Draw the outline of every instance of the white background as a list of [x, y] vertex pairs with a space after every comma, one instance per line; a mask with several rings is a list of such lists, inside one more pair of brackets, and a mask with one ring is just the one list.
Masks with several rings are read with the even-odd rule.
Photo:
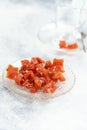
[[[55, 130], [87, 130], [87, 75], [87, 55], [82, 52], [78, 54], [66, 54], [61, 56], [65, 58], [65, 63], [67, 63], [70, 67], [74, 73], [76, 78], [76, 83], [73, 89], [68, 93], [60, 97], [45, 102], [35, 101], [32, 102], [26, 99], [24, 100], [19, 97], [13, 96], [8, 90], [3, 87], [3, 83], [1, 79], [0, 88], [0, 130]], [[53, 1], [49, 2], [45, 1], [32, 1], [32, 2], [27, 0], [24, 2], [23, 0], [19, 1], [12, 0], [8, 1], [4, 0], [6, 1], [0, 1], [0, 74], [1, 76], [2, 72], [6, 65], [20, 58], [25, 58], [29, 56], [39, 56], [52, 58], [53, 57], [59, 57], [59, 53], [57, 52], [57, 48], [52, 50], [52, 48], [51, 44], [47, 44], [43, 43], [38, 40], [37, 34], [40, 28], [41, 27], [47, 23], [54, 21], [55, 21], [55, 5]], [[85, 33], [86, 31], [86, 24], [84, 28]]]

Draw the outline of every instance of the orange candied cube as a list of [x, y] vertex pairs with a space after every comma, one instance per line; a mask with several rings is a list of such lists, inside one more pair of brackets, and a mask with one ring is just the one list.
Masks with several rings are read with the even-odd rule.
[[33, 86], [34, 87], [29, 88], [29, 90], [31, 93], [35, 93], [39, 90], [37, 88]]
[[31, 64], [32, 62], [35, 66], [35, 64], [44, 63], [44, 60], [40, 59], [42, 58], [37, 57], [33, 57], [31, 60]]
[[57, 88], [57, 87], [54, 81], [51, 80], [51, 81], [44, 86], [43, 91], [45, 93], [54, 93]]
[[18, 68], [11, 65], [9, 65], [7, 69], [7, 73], [6, 77], [12, 79], [14, 79], [17, 74], [18, 74]]
[[22, 86], [24, 82], [24, 78], [23, 74], [20, 73], [16, 75], [14, 81], [15, 79], [15, 81], [17, 85], [21, 85]]
[[48, 70], [44, 68], [43, 64], [37, 64], [36, 67], [36, 71], [37, 75], [43, 76], [47, 76], [48, 74]]
[[29, 60], [21, 60], [22, 67], [23, 66], [27, 66], [29, 64]]
[[64, 40], [60, 40], [59, 45], [60, 48], [66, 48], [66, 41]]
[[78, 44], [76, 43], [72, 43], [74, 44], [68, 44], [66, 48], [69, 49], [77, 49], [78, 48]]
[[57, 80], [58, 79], [62, 82], [66, 80], [62, 73], [63, 72], [58, 72], [58, 75], [56, 75], [55, 74], [55, 78], [57, 76]]
[[34, 80], [34, 75], [33, 71], [28, 71], [24, 74], [24, 78], [25, 80], [28, 79], [31, 81]]
[[50, 61], [46, 61], [45, 66], [46, 69], [53, 67], [53, 65], [51, 61], [49, 60]]
[[64, 60], [65, 59], [58, 59], [54, 58], [53, 61], [53, 66], [63, 66]]
[[41, 81], [39, 77], [35, 77], [35, 78], [34, 82], [37, 88], [40, 89], [41, 89], [43, 83], [42, 80]]
[[28, 89], [32, 87], [33, 87], [33, 83], [30, 83], [28, 79], [24, 81], [23, 86], [27, 88]]

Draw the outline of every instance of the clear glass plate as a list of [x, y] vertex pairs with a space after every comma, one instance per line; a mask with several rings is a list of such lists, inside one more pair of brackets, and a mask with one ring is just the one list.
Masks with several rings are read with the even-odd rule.
[[[64, 75], [66, 79], [66, 81], [61, 83], [62, 82], [57, 82], [58, 89], [52, 94], [48, 94], [41, 92], [40, 92], [33, 94], [28, 91], [28, 90], [17, 85], [16, 85], [14, 81], [7, 78], [6, 77], [6, 69], [3, 73], [3, 78], [2, 76], [4, 87], [5, 87], [12, 92], [17, 94], [23, 97], [25, 97], [31, 99], [48, 99], [52, 98], [57, 97], [66, 93], [72, 89], [74, 87], [75, 83], [75, 76], [71, 69], [66, 65], [64, 65], [64, 69], [65, 69]], [[11, 65], [15, 66], [20, 67], [21, 65], [20, 61], [17, 61]]]

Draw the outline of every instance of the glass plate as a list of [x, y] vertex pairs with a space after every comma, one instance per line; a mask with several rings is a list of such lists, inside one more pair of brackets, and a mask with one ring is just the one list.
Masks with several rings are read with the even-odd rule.
[[[12, 92], [17, 94], [23, 97], [25, 97], [31, 99], [48, 99], [52, 98], [57, 97], [66, 93], [72, 89], [74, 87], [75, 83], [75, 76], [73, 72], [71, 70], [67, 65], [64, 65], [64, 69], [65, 69], [64, 75], [66, 79], [66, 81], [61, 83], [62, 82], [57, 82], [58, 89], [52, 94], [48, 94], [41, 92], [40, 92], [33, 94], [28, 91], [28, 90], [17, 85], [16, 85], [14, 81], [7, 78], [6, 77], [6, 69], [3, 73], [3, 78], [2, 76], [4, 87], [5, 87]], [[21, 65], [20, 61], [18, 61], [12, 64], [14, 66], [20, 67]]]

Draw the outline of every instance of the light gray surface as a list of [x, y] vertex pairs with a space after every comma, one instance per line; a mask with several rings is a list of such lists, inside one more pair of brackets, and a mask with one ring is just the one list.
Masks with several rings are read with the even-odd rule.
[[[87, 54], [86, 54], [80, 53], [82, 54], [77, 54], [63, 55], [61, 56], [65, 57], [65, 63], [66, 63], [71, 67], [72, 71], [74, 71], [76, 78], [76, 84], [74, 88], [70, 92], [65, 95], [58, 98], [47, 101], [42, 102], [38, 101], [33, 101], [33, 102], [26, 99], [22, 99], [13, 94], [3, 87], [3, 83], [1, 81], [0, 86], [0, 130], [55, 130], [87, 130], [87, 79], [86, 81], [87, 73]], [[22, 0], [18, 2], [13, 0], [13, 3], [11, 0], [9, 1], [4, 0], [6, 1], [0, 1], [0, 74], [1, 76], [3, 68], [6, 66], [10, 63], [20, 58], [24, 58], [30, 56], [41, 56], [46, 58], [49, 57], [59, 57], [59, 54], [56, 48], [55, 53], [54, 51], [50, 45], [48, 43], [47, 45], [42, 43], [38, 40], [37, 35], [39, 28], [48, 23], [55, 20], [55, 15], [54, 6], [52, 6], [52, 1], [51, 4], [41, 4], [45, 2], [38, 1], [37, 3], [29, 2], [31, 4], [25, 4], [28, 3], [26, 1], [24, 5]], [[83, 31], [84, 29], [86, 33], [86, 29], [84, 26]]]

